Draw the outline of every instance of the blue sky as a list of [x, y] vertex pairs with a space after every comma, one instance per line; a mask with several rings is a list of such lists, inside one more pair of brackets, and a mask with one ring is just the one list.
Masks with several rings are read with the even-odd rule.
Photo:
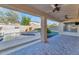
[[[19, 16], [18, 20], [21, 21], [22, 20], [22, 16], [26, 16], [30, 18], [31, 18], [32, 23], [33, 22], [37, 22], [41, 23], [41, 21], [40, 17], [34, 16], [27, 13], [18, 12], [16, 11], [17, 12]], [[4, 11], [6, 12], [10, 10], [11, 9], [8, 9], [0, 7], [0, 11], [1, 11], [5, 12]], [[49, 24], [58, 23], [56, 21], [47, 20], [47, 24]]]
[[[31, 21], [36, 22], [42, 23], [41, 22], [41, 21], [40, 17], [35, 16], [28, 14], [24, 13], [20, 13], [20, 17], [25, 16], [29, 17], [30, 19], [31, 17]], [[47, 20], [47, 24], [49, 24], [58, 23], [56, 21]], [[20, 20], [21, 22], [21, 19]]]

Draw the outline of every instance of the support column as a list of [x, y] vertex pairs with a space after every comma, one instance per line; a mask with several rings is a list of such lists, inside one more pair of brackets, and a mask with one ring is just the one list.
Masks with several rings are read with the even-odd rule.
[[45, 17], [41, 17], [41, 40], [46, 43], [48, 42], [47, 35], [47, 18]]
[[77, 32], [79, 36], [79, 24], [78, 27]]
[[62, 34], [63, 33], [64, 25], [61, 21], [59, 24], [59, 33]]

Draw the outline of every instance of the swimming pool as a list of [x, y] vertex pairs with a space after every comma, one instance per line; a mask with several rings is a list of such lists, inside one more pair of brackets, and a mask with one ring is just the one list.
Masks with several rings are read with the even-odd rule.
[[52, 33], [48, 33], [48, 38], [52, 37], [53, 36], [58, 35], [58, 32], [50, 32]]
[[0, 36], [0, 41], [8, 41], [12, 40], [16, 37], [20, 35], [20, 33], [8, 33]]

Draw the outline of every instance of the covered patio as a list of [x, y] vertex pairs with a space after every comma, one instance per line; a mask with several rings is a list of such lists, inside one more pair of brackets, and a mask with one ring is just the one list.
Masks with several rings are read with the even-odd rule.
[[[42, 5], [37, 4], [35, 5], [29, 4], [25, 5], [19, 4], [21, 5], [16, 4], [12, 5], [12, 4], [9, 5], [0, 5], [2, 7], [8, 8], [11, 9], [22, 12], [31, 14], [37, 16], [39, 16], [41, 19], [41, 38], [38, 39], [42, 41], [38, 41], [40, 42], [34, 44], [27, 47], [26, 46], [21, 49], [19, 49], [10, 53], [7, 54], [12, 55], [10, 54], [14, 55], [12, 54], [17, 55], [25, 55], [23, 54], [27, 55], [31, 54], [29, 55], [56, 55], [56, 54], [58, 55], [63, 54], [61, 55], [68, 54], [66, 55], [71, 54], [79, 54], [79, 45], [78, 47], [79, 43], [79, 34], [78, 36], [79, 32], [79, 25], [76, 27], [78, 27], [77, 29], [77, 33], [71, 32], [64, 32], [64, 24], [63, 22], [73, 19], [74, 21], [76, 18], [78, 23], [79, 13], [78, 15], [79, 11], [79, 5], [60, 5], [57, 7], [61, 7], [60, 11], [53, 12], [52, 9], [53, 11], [54, 7], [53, 8], [51, 7], [55, 5], [51, 4], [53, 5], [46, 4], [44, 5], [40, 4]], [[57, 29], [58, 29], [59, 35], [54, 36], [54, 37], [47, 38], [47, 19], [49, 19], [54, 20], [59, 22], [59, 25]], [[68, 34], [72, 34], [73, 35], [68, 35]]]
[[58, 35], [53, 37], [52, 37], [48, 39], [49, 41], [50, 42], [46, 44], [42, 42], [39, 42], [30, 46], [22, 48], [22, 49], [17, 50], [14, 52], [9, 53], [9, 55], [79, 55], [79, 37], [72, 36], [62, 35]]

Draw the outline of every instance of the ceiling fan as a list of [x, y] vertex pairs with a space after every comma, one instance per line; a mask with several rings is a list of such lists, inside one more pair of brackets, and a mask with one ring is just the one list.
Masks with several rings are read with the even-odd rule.
[[[64, 18], [67, 19], [72, 19], [74, 17], [69, 15], [65, 14], [67, 15], [64, 15]], [[79, 7], [78, 10], [76, 17], [77, 16], [76, 18], [79, 19]]]
[[50, 6], [53, 8], [52, 12], [60, 11], [61, 6], [60, 8], [59, 4], [55, 4]]

